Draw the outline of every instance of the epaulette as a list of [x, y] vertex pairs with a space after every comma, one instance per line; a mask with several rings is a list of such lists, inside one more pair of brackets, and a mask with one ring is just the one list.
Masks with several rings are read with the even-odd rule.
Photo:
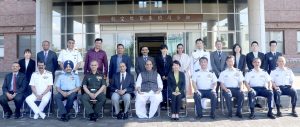
[[212, 70], [209, 70], [209, 72], [214, 73]]
[[196, 71], [195, 69], [195, 72], [199, 72], [200, 70], [201, 69], [197, 69]]

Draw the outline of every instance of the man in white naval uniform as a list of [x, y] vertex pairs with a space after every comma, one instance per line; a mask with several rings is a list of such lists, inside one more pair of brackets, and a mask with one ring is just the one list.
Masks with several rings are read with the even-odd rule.
[[211, 64], [210, 57], [210, 53], [205, 51], [204, 46], [204, 42], [203, 44], [202, 38], [201, 40], [200, 38], [196, 40], [195, 43], [197, 49], [191, 54], [191, 74], [194, 75], [192, 74], [200, 70], [199, 59], [202, 57], [206, 57], [208, 60], [208, 70], [211, 70]]

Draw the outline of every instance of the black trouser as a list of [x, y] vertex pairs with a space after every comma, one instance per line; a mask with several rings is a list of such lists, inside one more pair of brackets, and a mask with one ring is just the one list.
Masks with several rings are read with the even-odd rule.
[[297, 91], [289, 85], [285, 85], [283, 86], [279, 86], [280, 89], [278, 90], [274, 90], [274, 98], [277, 109], [278, 110], [279, 110], [280, 104], [281, 103], [280, 100], [280, 96], [283, 95], [287, 95], [291, 97], [292, 110], [293, 109], [294, 111], [297, 101]]
[[[165, 104], [167, 104], [168, 90], [167, 80], [163, 80], [163, 84], [162, 95], [163, 97], [162, 106], [168, 106]], [[170, 94], [169, 93], [169, 95], [170, 95]]]
[[179, 114], [180, 109], [182, 102], [182, 98], [185, 96], [182, 94], [180, 94], [176, 96], [172, 94], [171, 97], [171, 110], [172, 114]]
[[267, 89], [264, 87], [252, 87], [253, 89], [252, 91], [248, 93], [249, 103], [250, 108], [251, 112], [254, 112], [255, 101], [255, 97], [258, 96], [262, 96], [267, 98], [267, 100], [269, 112], [270, 114], [272, 111], [272, 101], [273, 93], [272, 91]]
[[194, 99], [196, 107], [197, 116], [201, 117], [203, 115], [202, 112], [203, 106], [202, 108], [201, 99], [203, 98], [207, 98], [211, 99], [211, 115], [214, 115], [215, 113], [216, 106], [217, 100], [217, 96], [215, 92], [212, 92], [211, 88], [210, 90], [199, 90], [201, 94], [195, 93], [194, 94]]
[[228, 114], [232, 114], [232, 100], [231, 102], [232, 97], [235, 97], [237, 100], [238, 107], [237, 108], [237, 113], [241, 113], [242, 105], [243, 107], [244, 97], [244, 93], [239, 89], [241, 88], [227, 88], [231, 91], [229, 92], [225, 92], [224, 89], [222, 93], [226, 101], [226, 105], [228, 110]]
[[97, 115], [101, 114], [101, 112], [106, 100], [106, 97], [104, 93], [100, 93], [96, 98], [95, 100], [97, 100], [94, 106], [93, 105], [90, 100], [91, 100], [90, 96], [89, 95], [85, 93], [85, 95], [84, 93], [81, 97], [81, 101], [83, 104], [87, 114], [95, 113]]
[[[56, 94], [54, 98], [59, 111], [60, 115], [69, 113], [73, 106], [73, 103], [77, 96], [77, 92], [74, 92], [69, 95], [70, 96], [65, 97], [60, 93]], [[63, 101], [66, 100], [67, 100], [66, 104], [64, 107]], [[63, 92], [68, 92], [69, 90], [65, 91]]]
[[[15, 104], [15, 112], [16, 114], [20, 114], [20, 110], [24, 101], [24, 98], [23, 93], [18, 93], [13, 99], [13, 100]], [[2, 106], [5, 113], [10, 113], [11, 115], [12, 111], [9, 106], [8, 103], [10, 100], [9, 101], [6, 95], [6, 93], [2, 93], [4, 94], [0, 96], [0, 103]], [[11, 91], [11, 92], [8, 93], [13, 94], [15, 93]]]

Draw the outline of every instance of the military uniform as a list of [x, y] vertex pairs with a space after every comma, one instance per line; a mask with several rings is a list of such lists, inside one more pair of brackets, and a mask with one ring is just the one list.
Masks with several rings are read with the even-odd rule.
[[211, 70], [211, 64], [210, 57], [210, 53], [203, 50], [196, 50], [196, 51], [192, 53], [191, 58], [191, 74], [192, 74], [200, 70], [199, 58], [200, 59], [202, 57], [206, 57], [208, 60], [208, 65], [207, 65], [209, 70]]
[[[96, 100], [94, 108], [91, 102], [91, 97], [86, 93], [83, 94], [81, 98], [81, 100], [86, 110], [86, 113], [89, 114], [94, 114], [98, 117], [99, 114], [101, 114], [101, 111], [104, 104], [106, 100], [106, 96], [105, 96], [104, 92], [102, 92], [96, 97], [95, 101]], [[82, 85], [82, 86], [86, 86], [88, 90], [92, 93], [96, 93], [103, 85], [106, 86], [106, 80], [104, 79], [104, 75], [97, 72], [96, 74], [92, 74], [92, 73], [86, 75], [83, 80]]]
[[243, 105], [244, 97], [244, 93], [241, 91], [240, 84], [244, 79], [242, 72], [238, 69], [235, 68], [231, 69], [227, 68], [227, 69], [220, 73], [219, 79], [218, 79], [228, 90], [229, 88], [229, 92], [227, 92], [223, 90], [222, 94], [224, 97], [226, 101], [226, 105], [228, 110], [228, 116], [231, 117], [232, 115], [232, 97], [235, 97], [237, 100], [237, 105], [238, 103], [236, 115], [240, 117], [241, 115], [241, 110]]
[[68, 60], [70, 60], [74, 63], [74, 67], [73, 70], [77, 65], [77, 64], [83, 61], [83, 59], [81, 54], [78, 50], [72, 49], [74, 50], [64, 49], [66, 50], [62, 50], [59, 55], [58, 57], [58, 61], [62, 63], [63, 63]]
[[195, 81], [197, 88], [197, 92], [194, 93], [194, 99], [196, 107], [197, 115], [198, 117], [202, 117], [202, 110], [203, 108], [201, 104], [201, 99], [203, 98], [207, 98], [211, 99], [211, 117], [214, 118], [215, 116], [215, 112], [217, 101], [217, 97], [216, 92], [212, 87], [217, 81], [216, 75], [214, 73], [207, 70], [201, 70], [200, 68], [200, 70], [193, 74], [192, 79], [194, 83]]
[[282, 69], [278, 67], [274, 70], [270, 72], [272, 73], [270, 75], [272, 79], [272, 82], [279, 88], [278, 90], [274, 90], [274, 98], [276, 105], [277, 109], [277, 113], [281, 112], [280, 111], [280, 96], [283, 95], [287, 95], [291, 97], [292, 111], [292, 113], [296, 113], [295, 110], [296, 105], [297, 101], [297, 94], [296, 90], [292, 87], [294, 80], [294, 75], [291, 69], [285, 67]]

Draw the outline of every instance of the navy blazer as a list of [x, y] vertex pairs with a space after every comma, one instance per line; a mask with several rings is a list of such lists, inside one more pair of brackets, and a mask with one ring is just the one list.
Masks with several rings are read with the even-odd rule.
[[[41, 52], [37, 53], [37, 61], [43, 61], [45, 62], [46, 67], [44, 68], [47, 70], [51, 72], [52, 72], [53, 76], [54, 75], [56, 70], [57, 70], [59, 66], [58, 65], [58, 60], [57, 62], [58, 57], [57, 57], [56, 53], [50, 50], [48, 52], [48, 56], [46, 61], [44, 61], [44, 57], [45, 57], [44, 55], [44, 51], [39, 51]], [[54, 80], [54, 77], [53, 78]]]
[[[134, 94], [134, 83], [135, 85], [134, 76], [130, 73], [126, 73], [126, 78], [125, 76], [124, 83], [122, 85], [122, 90], [126, 89], [126, 93], [127, 93], [131, 94], [132, 98]], [[113, 75], [112, 82], [110, 85], [110, 98], [112, 95], [115, 91], [115, 90], [119, 90], [121, 85], [121, 79], [120, 79], [121, 77], [120, 72], [117, 72], [117, 73]]]
[[[135, 69], [136, 74], [139, 75], [141, 72], [146, 71], [145, 66], [146, 62], [144, 60], [143, 56], [138, 57], [136, 58]], [[152, 70], [156, 71], [156, 66], [155, 59], [153, 57], [149, 56], [148, 55], [148, 60], [152, 61], [153, 66]]]
[[[178, 86], [180, 93], [184, 95], [185, 97], [185, 87], [186, 89], [185, 84], [186, 86], [185, 82], [186, 84], [185, 79], [185, 74], [183, 72], [179, 72], [179, 77]], [[168, 82], [167, 80], [168, 84], [168, 88], [169, 88], [171, 92], [175, 92], [177, 84], [176, 86], [176, 84], [175, 75], [174, 77], [174, 73], [173, 71], [169, 73], [168, 78]]]
[[[254, 68], [253, 64], [252, 63], [253, 59], [255, 58], [253, 52], [251, 52], [246, 55], [246, 60], [247, 66], [249, 71]], [[261, 60], [261, 67], [259, 68], [264, 69], [264, 53], [258, 52], [258, 56]]]
[[[28, 83], [27, 84], [26, 75], [20, 72], [18, 72], [16, 81], [17, 88], [16, 92], [17, 94], [22, 93], [22, 94], [25, 93], [26, 88]], [[4, 81], [2, 88], [3, 94], [4, 94], [10, 91], [11, 85], [13, 84], [11, 84], [13, 76], [13, 73], [10, 73], [6, 75]]]
[[164, 62], [163, 57], [164, 56], [160, 55], [158, 57], [157, 55], [155, 62], [156, 60], [157, 71], [160, 75], [162, 78], [163, 76], [167, 77], [170, 71], [172, 71], [172, 57], [170, 55], [166, 55], [166, 63], [164, 67]]
[[238, 68], [242, 73], [243, 71], [243, 75], [245, 73], [246, 61], [246, 56], [242, 54], [241, 53], [239, 61], [239, 65], [237, 65], [237, 61], [235, 61], [234, 66], [236, 68]]
[[227, 53], [226, 53], [222, 51], [221, 56], [221, 61], [219, 60], [218, 51], [213, 51], [215, 52], [211, 52], [210, 55], [211, 66], [213, 71], [216, 75], [218, 78], [219, 76], [219, 75], [224, 69], [225, 71], [226, 65], [226, 61]]
[[[118, 72], [117, 68], [118, 64], [117, 66], [117, 61], [118, 55], [113, 55], [110, 60], [109, 69], [109, 79], [112, 79], [113, 75]], [[126, 72], [130, 73], [130, 71], [132, 64], [130, 57], [127, 55], [123, 55], [122, 58], [122, 62], [123, 62], [125, 63], [127, 68], [126, 71]]]
[[264, 68], [270, 75], [270, 72], [276, 68], [277, 64], [277, 60], [279, 56], [282, 56], [282, 53], [278, 52], [275, 53], [275, 57], [272, 53], [273, 52], [269, 52], [265, 54], [264, 64]]
[[18, 61], [18, 62], [20, 66], [20, 68], [19, 72], [20, 72], [26, 75], [26, 78], [28, 82], [28, 84], [31, 78], [32, 73], [35, 72], [36, 68], [36, 64], [34, 60], [30, 59], [28, 65], [26, 69], [26, 66], [25, 59], [22, 59]]

